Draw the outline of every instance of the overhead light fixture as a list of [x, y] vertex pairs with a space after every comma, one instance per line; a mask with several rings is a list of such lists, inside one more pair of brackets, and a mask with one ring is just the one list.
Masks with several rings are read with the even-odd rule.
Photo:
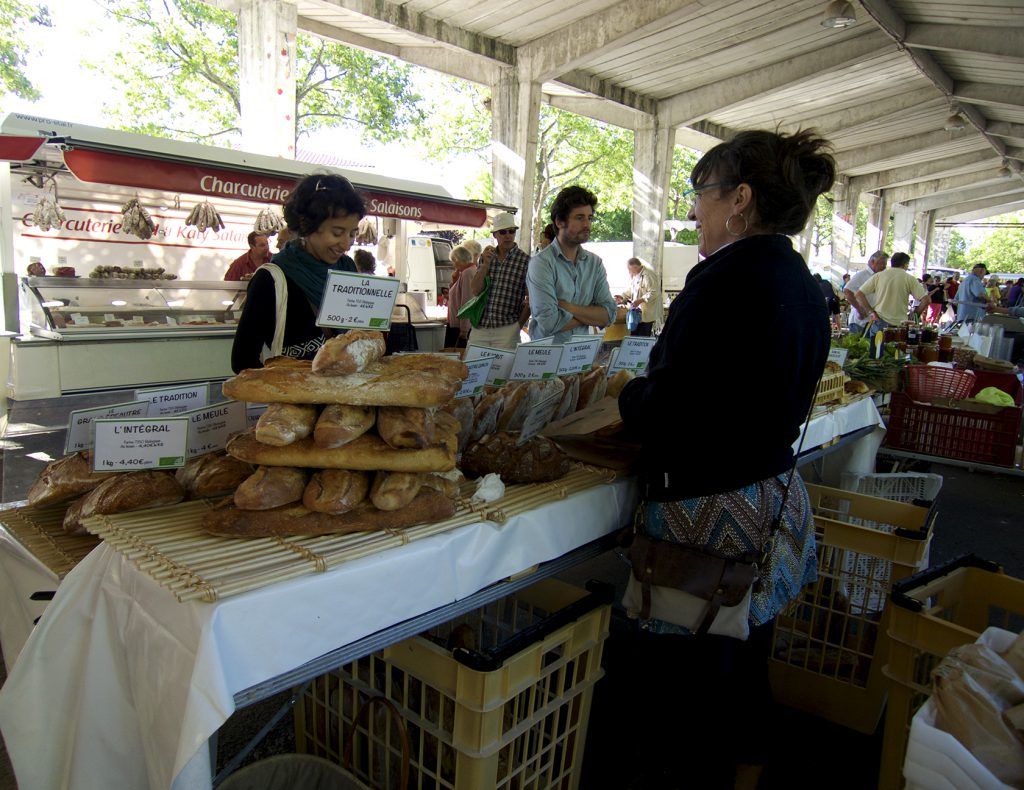
[[963, 117], [959, 111], [954, 111], [947, 119], [944, 126], [944, 131], [960, 131], [966, 128], [966, 125]]
[[828, 28], [844, 28], [852, 25], [856, 23], [856, 18], [854, 10], [850, 2], [846, 0], [832, 0], [827, 5], [822, 18], [821, 25]]

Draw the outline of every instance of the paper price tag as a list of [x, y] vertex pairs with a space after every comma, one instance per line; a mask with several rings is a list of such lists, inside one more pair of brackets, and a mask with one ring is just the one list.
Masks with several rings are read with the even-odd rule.
[[842, 368], [844, 365], [850, 349], [831, 347], [828, 356], [828, 361], [836, 363]]
[[521, 344], [516, 350], [509, 379], [515, 381], [551, 379], [557, 375], [563, 349], [562, 345]]
[[209, 402], [209, 382], [204, 384], [181, 387], [137, 389], [135, 393], [136, 400], [148, 400], [150, 404], [146, 417], [158, 417], [169, 416], [207, 406]]
[[184, 466], [186, 455], [189, 420], [184, 417], [174, 417], [169, 419], [153, 420], [149, 419], [119, 420], [98, 419], [94, 421], [95, 444], [93, 451], [93, 466], [96, 471], [118, 471], [152, 469], [170, 469]]
[[469, 375], [464, 381], [461, 388], [455, 395], [456, 399], [475, 396], [482, 393], [495, 358], [482, 358], [463, 363], [469, 368]]
[[65, 453], [68, 454], [92, 448], [93, 444], [92, 424], [96, 419], [111, 418], [138, 418], [147, 416], [149, 405], [148, 401], [135, 401], [110, 406], [74, 411], [70, 413], [66, 436]]
[[580, 341], [573, 341], [565, 344], [557, 373], [560, 376], [586, 371], [591, 369], [602, 342], [602, 336], [596, 336]]
[[521, 445], [540, 432], [550, 421], [561, 400], [562, 394], [555, 394], [537, 404], [524, 421], [523, 426], [516, 444]]
[[627, 337], [622, 340], [618, 353], [609, 368], [608, 373], [612, 375], [620, 370], [627, 370], [639, 375], [645, 371], [650, 354], [656, 341], [654, 338], [632, 337]]
[[330, 271], [316, 324], [320, 326], [343, 328], [374, 329], [387, 331], [390, 327], [392, 313], [400, 287], [400, 280], [389, 277], [378, 277], [354, 273]]
[[247, 412], [245, 403], [238, 401], [228, 401], [189, 412], [183, 416], [189, 419], [187, 445], [189, 458], [224, 449], [231, 435], [245, 430], [247, 426]]
[[258, 422], [259, 418], [267, 409], [267, 404], [246, 403], [246, 428], [254, 428]]
[[516, 352], [503, 349], [498, 349], [489, 347], [469, 345], [464, 356], [463, 361], [467, 363], [477, 359], [489, 358], [493, 360], [486, 384], [496, 386], [501, 386], [508, 382]]

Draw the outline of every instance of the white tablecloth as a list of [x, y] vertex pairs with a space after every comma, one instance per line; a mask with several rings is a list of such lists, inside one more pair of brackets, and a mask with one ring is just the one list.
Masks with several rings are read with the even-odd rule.
[[[837, 438], [869, 426], [876, 426], [875, 430], [857, 441], [829, 452], [822, 461], [818, 470], [823, 483], [835, 487], [840, 487], [840, 475], [845, 471], [866, 473], [875, 472], [875, 457], [885, 433], [883, 421], [873, 400], [868, 396], [847, 404], [812, 416], [803, 447], [804, 452], [816, 449]], [[793, 443], [794, 452], [798, 447], [799, 439]]]
[[325, 573], [277, 584], [215, 603], [181, 603], [106, 544], [91, 553], [65, 579], [42, 620], [31, 635], [0, 694], [0, 724], [21, 790], [64, 788], [209, 788], [210, 770], [207, 740], [232, 715], [234, 694], [395, 623], [458, 600], [537, 563], [556, 558], [625, 524], [632, 514], [636, 486], [625, 480], [597, 487], [517, 517], [502, 526], [482, 522], [357, 560]]
[[34, 620], [42, 615], [47, 605], [47, 599], [32, 600], [32, 594], [56, 591], [59, 583], [57, 576], [44, 565], [5, 530], [0, 526], [0, 642], [6, 667], [9, 672], [33, 629]]

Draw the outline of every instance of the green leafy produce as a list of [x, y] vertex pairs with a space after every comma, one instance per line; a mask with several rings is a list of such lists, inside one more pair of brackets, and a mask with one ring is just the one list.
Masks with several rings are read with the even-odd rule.
[[838, 340], [833, 341], [832, 345], [839, 348], [843, 348], [848, 350], [847, 360], [858, 359], [868, 355], [870, 348], [870, 344], [866, 337], [859, 334], [852, 333], [846, 335]]
[[880, 392], [892, 392], [898, 388], [899, 372], [909, 362], [889, 356], [884, 356], [879, 359], [874, 359], [863, 357], [852, 360], [848, 359], [843, 371], [852, 379], [862, 381], [872, 388]]

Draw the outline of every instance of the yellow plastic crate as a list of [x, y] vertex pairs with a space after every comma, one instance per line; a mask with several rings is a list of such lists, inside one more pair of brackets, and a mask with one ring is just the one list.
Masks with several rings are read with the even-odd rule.
[[[609, 624], [611, 589], [593, 594], [550, 578], [438, 628], [316, 678], [300, 699], [295, 712], [297, 750], [341, 763], [347, 741], [353, 738], [353, 719], [368, 696], [381, 695], [394, 704], [403, 716], [411, 748], [410, 787], [443, 790], [504, 790], [514, 788], [578, 787], [593, 687], [602, 674], [601, 655]], [[401, 732], [381, 708], [369, 725], [358, 727], [349, 770], [373, 787], [396, 787], [402, 761]]]
[[807, 485], [814, 513], [819, 577], [779, 614], [775, 626], [768, 672], [776, 701], [868, 734], [876, 729], [885, 703], [886, 685], [878, 655], [886, 656], [885, 603], [893, 582], [911, 575], [927, 556], [935, 514], [931, 506], [896, 502], [823, 486]]
[[842, 370], [836, 371], [824, 371], [818, 385], [814, 405], [818, 406], [841, 401], [845, 391], [845, 383], [846, 377]]
[[968, 555], [939, 568], [916, 574], [897, 584], [893, 591], [888, 624], [888, 657], [883, 670], [889, 685], [879, 783], [880, 790], [896, 790], [902, 786], [902, 770], [911, 719], [931, 694], [931, 672], [954, 647], [975, 642], [986, 628], [994, 626], [1017, 632], [1024, 630], [1024, 581], [1003, 574], [999, 565]]

